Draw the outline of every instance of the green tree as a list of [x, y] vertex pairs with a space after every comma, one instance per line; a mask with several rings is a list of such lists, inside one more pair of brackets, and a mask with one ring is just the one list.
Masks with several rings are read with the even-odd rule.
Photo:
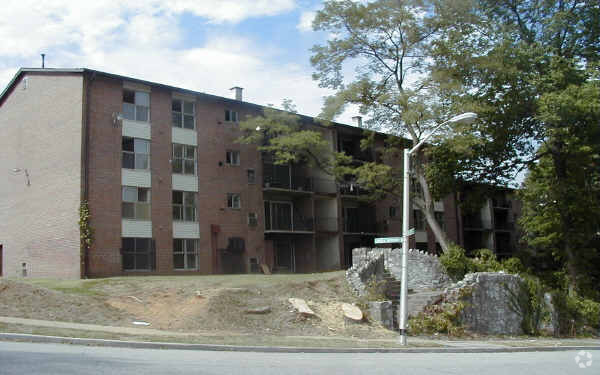
[[241, 143], [258, 145], [258, 150], [272, 156], [274, 163], [282, 165], [304, 163], [312, 167], [318, 168], [332, 175], [336, 175], [336, 168], [350, 160], [343, 155], [333, 151], [330, 144], [311, 118], [309, 122], [298, 114], [295, 106], [289, 99], [285, 99], [282, 104], [283, 111], [272, 107], [264, 108], [262, 115], [249, 117], [240, 123], [240, 129], [243, 134], [237, 141]]
[[480, 171], [501, 168], [514, 173], [527, 168], [531, 169], [523, 196], [525, 204], [522, 226], [531, 245], [539, 251], [547, 250], [567, 269], [571, 291], [581, 282], [581, 269], [577, 266], [597, 228], [597, 220], [590, 210], [598, 199], [595, 172], [598, 167], [597, 153], [598, 101], [598, 62], [600, 58], [600, 5], [598, 1], [574, 0], [456, 0], [437, 4], [438, 14], [454, 21], [444, 26], [445, 32], [433, 48], [436, 61], [435, 74], [449, 82], [443, 93], [446, 99], [458, 103], [472, 103], [480, 114], [487, 134], [498, 142], [483, 145], [494, 156]]
[[520, 221], [527, 243], [534, 251], [537, 260], [554, 263], [558, 269], [565, 269], [570, 293], [577, 291], [586, 297], [599, 298], [597, 283], [600, 279], [598, 268], [600, 257], [598, 249], [598, 234], [600, 230], [600, 127], [600, 85], [596, 79], [580, 85], [569, 85], [563, 89], [547, 93], [540, 100], [539, 116], [552, 131], [538, 152], [540, 159], [530, 170], [521, 193], [524, 206]]
[[[392, 135], [381, 152], [384, 157], [401, 154], [401, 149], [410, 146], [402, 140], [406, 137], [415, 145], [428, 134], [434, 126], [457, 114], [457, 109], [439, 95], [446, 89], [432, 73], [433, 62], [432, 49], [443, 31], [444, 20], [438, 16], [434, 1], [416, 0], [380, 0], [363, 3], [349, 0], [325, 1], [323, 10], [318, 11], [313, 24], [314, 30], [327, 32], [331, 36], [325, 44], [313, 46], [311, 61], [315, 69], [313, 76], [320, 86], [336, 90], [336, 94], [327, 99], [321, 116], [330, 119], [341, 112], [346, 104], [358, 104], [361, 113], [370, 116], [365, 125], [368, 129], [383, 131]], [[434, 201], [440, 199], [456, 187], [456, 176], [468, 170], [467, 166], [475, 159], [471, 151], [482, 141], [469, 125], [455, 125], [431, 143], [439, 143], [444, 138], [442, 147], [424, 147], [414, 155], [413, 168], [416, 185], [411, 200], [421, 211], [444, 252], [448, 249], [449, 243], [446, 234], [434, 216]], [[389, 194], [400, 200], [402, 196], [402, 171], [385, 164], [366, 162], [351, 170], [361, 185], [374, 192], [373, 199]], [[348, 83], [343, 74], [351, 65], [357, 65], [356, 73]], [[362, 146], [369, 146], [373, 137], [366, 137]], [[470, 107], [464, 104], [459, 112], [468, 112]]]

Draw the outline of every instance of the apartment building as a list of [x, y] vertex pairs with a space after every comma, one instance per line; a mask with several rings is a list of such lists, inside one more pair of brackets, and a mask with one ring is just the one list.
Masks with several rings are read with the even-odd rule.
[[[235, 98], [227, 98], [88, 69], [21, 69], [0, 96], [0, 268], [3, 276], [50, 277], [70, 278], [152, 274], [197, 274], [257, 272], [264, 263], [274, 272], [311, 272], [344, 268], [351, 265], [351, 248], [372, 245], [375, 236], [398, 235], [401, 231], [401, 204], [390, 199], [368, 204], [362, 197], [365, 191], [350, 178], [340, 183], [321, 171], [301, 165], [276, 165], [268, 155], [260, 155], [255, 146], [235, 143], [239, 135], [239, 120], [262, 113], [264, 107], [243, 101], [242, 88], [234, 87]], [[342, 150], [360, 160], [376, 160], [376, 153], [360, 151], [361, 128], [340, 124], [329, 127], [318, 126], [310, 117], [301, 116], [303, 124], [320, 130], [335, 150]], [[471, 240], [472, 227], [463, 228], [458, 195], [454, 194], [436, 204], [436, 214], [452, 240], [461, 244]], [[86, 252], [81, 250], [78, 208], [83, 200], [88, 203], [95, 242]], [[436, 242], [416, 210], [411, 220], [417, 231], [411, 246], [436, 252]], [[504, 242], [499, 228], [491, 242], [480, 242], [493, 246]], [[504, 207], [499, 200], [492, 213], [500, 218]], [[385, 160], [393, 165], [402, 166], [401, 160]]]

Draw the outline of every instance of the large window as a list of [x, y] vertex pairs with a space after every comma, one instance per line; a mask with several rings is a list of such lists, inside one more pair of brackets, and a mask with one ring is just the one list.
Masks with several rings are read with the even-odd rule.
[[145, 122], [149, 122], [149, 113], [150, 97], [149, 93], [145, 92], [123, 89], [123, 116], [125, 119]]
[[190, 129], [195, 129], [195, 107], [194, 102], [176, 99], [173, 99], [172, 104], [172, 126], [181, 128]]
[[196, 167], [196, 147], [187, 145], [177, 144], [173, 144], [173, 158], [172, 163], [173, 169], [173, 173], [182, 174], [195, 175]]
[[122, 186], [122, 217], [126, 219], [147, 220], [151, 220], [150, 188], [146, 188], [126, 186]]
[[150, 142], [146, 140], [128, 137], [122, 137], [122, 168], [133, 169], [142, 169], [146, 170], [149, 169], [149, 158]]
[[198, 240], [192, 239], [173, 239], [173, 254], [174, 268], [180, 270], [194, 270], [198, 269]]
[[122, 238], [122, 244], [121, 248], [122, 258], [122, 266], [124, 270], [144, 270], [146, 271], [155, 269], [155, 260], [153, 240], [150, 238]]
[[196, 192], [172, 191], [173, 216], [173, 220], [178, 221], [196, 221]]

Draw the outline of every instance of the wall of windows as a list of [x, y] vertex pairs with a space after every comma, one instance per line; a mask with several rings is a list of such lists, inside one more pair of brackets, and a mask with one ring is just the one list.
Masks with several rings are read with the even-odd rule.
[[173, 239], [173, 256], [174, 268], [180, 270], [194, 270], [198, 269], [198, 240], [192, 239]]
[[154, 245], [152, 238], [128, 238], [122, 238], [122, 244], [121, 248], [122, 258], [122, 264], [123, 270], [134, 270], [145, 271], [154, 270], [156, 267]]
[[123, 116], [125, 119], [144, 122], [149, 122], [149, 116], [150, 94], [146, 92], [123, 89]]
[[141, 187], [123, 186], [122, 189], [122, 218], [128, 219], [145, 220], [151, 220], [151, 210], [150, 189]]
[[172, 161], [173, 173], [192, 175], [196, 175], [196, 161], [197, 163], [196, 147], [194, 146], [179, 144], [173, 144], [173, 157]]
[[150, 141], [142, 139], [127, 137], [122, 137], [122, 168], [133, 169], [140, 169], [145, 170], [149, 169], [149, 163]]
[[196, 221], [196, 192], [173, 191], [172, 194], [173, 216], [173, 220], [178, 221]]
[[177, 99], [173, 99], [172, 104], [172, 126], [182, 128], [194, 130], [195, 128], [195, 107], [194, 102]]

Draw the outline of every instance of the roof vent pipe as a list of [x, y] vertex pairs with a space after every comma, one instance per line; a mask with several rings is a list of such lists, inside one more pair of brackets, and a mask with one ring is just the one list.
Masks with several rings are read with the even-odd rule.
[[362, 128], [362, 116], [353, 116], [352, 118], [354, 125], [355, 126], [361, 128]]
[[241, 87], [236, 86], [229, 89], [231, 90], [235, 90], [235, 100], [242, 101], [243, 96], [242, 95], [243, 88]]

